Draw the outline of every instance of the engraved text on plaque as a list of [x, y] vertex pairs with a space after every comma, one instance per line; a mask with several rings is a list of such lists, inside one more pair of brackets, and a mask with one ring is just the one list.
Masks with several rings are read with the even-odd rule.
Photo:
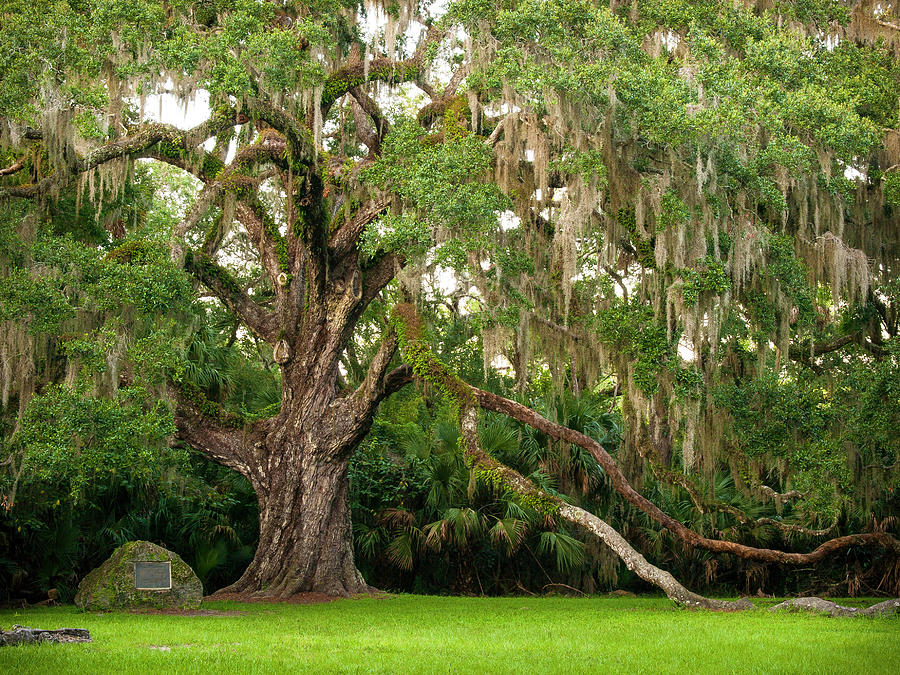
[[151, 562], [135, 562], [135, 588], [141, 590], [167, 590], [171, 588], [171, 563], [167, 561], [165, 562]]

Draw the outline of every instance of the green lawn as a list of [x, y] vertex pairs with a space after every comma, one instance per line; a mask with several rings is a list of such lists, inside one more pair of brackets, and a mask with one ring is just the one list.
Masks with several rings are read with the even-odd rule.
[[0, 626], [8, 630], [13, 623], [42, 628], [79, 627], [90, 629], [94, 643], [0, 648], [0, 673], [110, 673], [217, 672], [238, 674], [289, 672], [489, 673], [724, 672], [900, 672], [900, 619], [834, 618], [795, 613], [771, 614], [762, 610], [740, 613], [715, 613], [680, 610], [664, 599], [464, 598], [398, 596], [347, 600], [315, 605], [204, 603], [204, 609], [240, 611], [242, 615], [214, 616], [141, 615], [125, 613], [83, 614], [73, 607], [0, 612]]

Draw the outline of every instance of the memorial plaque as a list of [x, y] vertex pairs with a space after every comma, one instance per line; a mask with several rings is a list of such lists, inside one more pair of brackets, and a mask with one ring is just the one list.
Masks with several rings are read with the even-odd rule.
[[171, 562], [148, 562], [135, 562], [135, 587], [139, 590], [166, 590], [171, 589], [172, 585], [171, 580]]

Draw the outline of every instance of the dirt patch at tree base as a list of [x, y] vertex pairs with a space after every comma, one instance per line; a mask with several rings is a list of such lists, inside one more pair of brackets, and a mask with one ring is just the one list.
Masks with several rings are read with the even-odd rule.
[[[267, 596], [259, 596], [249, 592], [235, 593], [217, 593], [204, 597], [204, 601], [229, 601], [251, 603], [262, 603], [273, 604], [277, 603], [298, 604], [321, 604], [346, 599], [347, 596], [333, 595], [317, 592], [307, 592], [299, 593], [283, 598]], [[390, 594], [380, 592], [364, 593], [349, 596], [355, 598], [365, 598], [370, 597], [377, 598], [390, 597]]]

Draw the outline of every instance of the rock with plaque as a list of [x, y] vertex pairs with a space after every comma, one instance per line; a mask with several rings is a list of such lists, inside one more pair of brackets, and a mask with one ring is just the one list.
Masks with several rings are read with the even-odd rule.
[[92, 611], [101, 611], [119, 609], [197, 609], [202, 601], [202, 584], [191, 568], [175, 553], [150, 542], [134, 541], [125, 544], [117, 549], [107, 561], [87, 575], [80, 584], [75, 600], [76, 605], [82, 609]]

